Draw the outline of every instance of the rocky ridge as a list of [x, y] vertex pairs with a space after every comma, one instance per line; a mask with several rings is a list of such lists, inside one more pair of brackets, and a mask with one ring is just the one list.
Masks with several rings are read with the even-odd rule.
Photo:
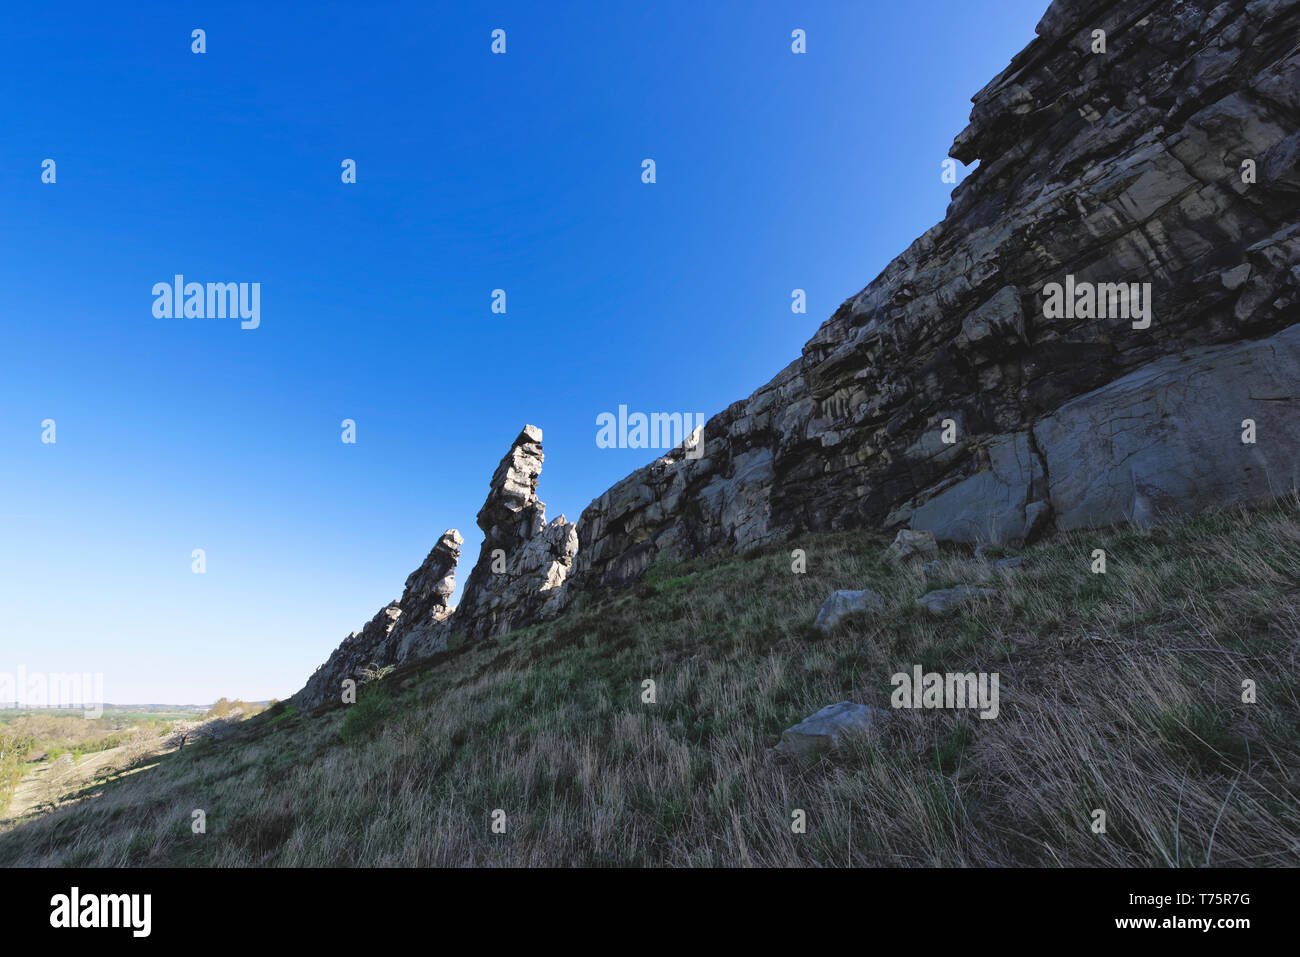
[[536, 495], [543, 459], [542, 430], [526, 424], [493, 475], [489, 495], [476, 520], [485, 537], [478, 558], [465, 585], [460, 605], [453, 609], [448, 603], [455, 586], [454, 574], [464, 539], [455, 528], [446, 531], [423, 564], [408, 577], [402, 597], [383, 608], [361, 631], [350, 634], [293, 699], [301, 707], [312, 708], [341, 699], [344, 679], [360, 682], [374, 670], [429, 656], [445, 649], [454, 634], [467, 641], [507, 632], [556, 611], [577, 545], [576, 527], [562, 516], [547, 524], [544, 504]]
[[[1300, 316], [1300, 132], [1300, 5], [1293, 0], [1134, 3], [1056, 0], [1037, 27], [1038, 37], [974, 99], [971, 123], [952, 144], [951, 156], [980, 166], [957, 187], [947, 215], [822, 325], [797, 359], [762, 388], [705, 423], [703, 457], [667, 456], [625, 478], [583, 511], [571, 589], [634, 579], [654, 555], [747, 549], [807, 532], [880, 525], [933, 531], [941, 541], [1018, 541], [1041, 533], [1130, 519], [1140, 523], [1294, 488], [1300, 471], [1296, 321]], [[1127, 316], [1099, 318], [1097, 304], [1050, 316], [1043, 291], [1050, 285], [1150, 284], [1151, 319], [1146, 329]], [[1261, 437], [1251, 446], [1239, 440], [1248, 417]], [[1105, 30], [1107, 53], [1092, 53], [1095, 30]]]
[[292, 700], [300, 707], [316, 707], [329, 701], [341, 701], [345, 678], [361, 683], [369, 672], [434, 653], [446, 644], [446, 620], [454, 610], [447, 604], [455, 586], [454, 575], [464, 538], [452, 528], [444, 533], [421, 565], [408, 577], [401, 598], [386, 605], [359, 631], [352, 632], [317, 670]]
[[631, 474], [592, 501], [575, 525], [561, 517], [548, 525], [536, 491], [542, 460], [540, 430], [526, 426], [498, 468], [478, 523], [486, 538], [457, 611], [423, 604], [408, 625], [406, 595], [345, 641], [299, 696], [321, 704], [363, 657], [389, 664], [442, 649], [453, 631], [472, 639], [497, 634], [560, 612], [580, 592], [636, 580], [652, 558], [745, 550], [812, 532], [884, 526], [975, 544], [1024, 542], [1045, 532], [1131, 521], [1145, 525], [1205, 508], [1257, 500], [1297, 488], [1300, 473], [1300, 224], [1300, 0], [1142, 0], [1055, 0], [1036, 28], [1037, 37], [974, 98], [970, 124], [955, 139], [949, 155], [977, 167], [955, 190], [947, 214], [823, 324], [796, 359], [767, 384], [706, 422], [700, 458], [676, 450]]

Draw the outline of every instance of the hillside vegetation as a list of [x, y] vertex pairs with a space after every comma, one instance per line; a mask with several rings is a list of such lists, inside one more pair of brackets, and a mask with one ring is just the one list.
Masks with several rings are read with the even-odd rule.
[[72, 764], [87, 756], [158, 738], [171, 727], [175, 716], [117, 710], [107, 712], [97, 718], [89, 718], [79, 710], [0, 710], [0, 819], [7, 810], [15, 789], [25, 775], [45, 764]]
[[[284, 702], [241, 724], [225, 740], [203, 739], [157, 759], [155, 766], [104, 784], [91, 798], [12, 826], [0, 838], [2, 865], [919, 865], [1168, 866], [1300, 864], [1300, 504], [1292, 498], [1261, 509], [1224, 511], [1153, 531], [1126, 529], [1060, 536], [1023, 550], [1023, 567], [1006, 572], [960, 549], [945, 550], [938, 576], [883, 564], [887, 538], [862, 532], [809, 536], [758, 554], [653, 566], [643, 584], [594, 599], [566, 617], [392, 671], [363, 686], [358, 703], [306, 716]], [[825, 705], [846, 699], [889, 709], [891, 675], [920, 663], [926, 670], [1000, 673], [1000, 716], [982, 721], [973, 711], [903, 710], [814, 765], [791, 764], [768, 753], [782, 731]], [[851, 617], [826, 636], [809, 625], [832, 589], [867, 587], [885, 596], [885, 612]], [[946, 618], [933, 618], [914, 602], [927, 588], [983, 581], [1000, 590]], [[790, 550], [807, 552], [807, 574], [792, 573]], [[1096, 547], [1107, 551], [1107, 574], [1089, 571]], [[1257, 703], [1241, 700], [1245, 678], [1257, 683]], [[807, 833], [791, 831], [795, 810], [806, 811]], [[644, 680], [656, 682], [656, 703], [642, 702]], [[1091, 829], [1096, 809], [1106, 811], [1106, 833]], [[491, 828], [496, 809], [505, 811], [505, 834]], [[195, 810], [202, 810], [206, 832], [194, 834]]]
[[145, 710], [113, 705], [105, 706], [101, 717], [91, 718], [77, 710], [40, 709], [0, 712], [0, 831], [8, 824], [99, 793], [98, 788], [122, 775], [153, 766], [148, 762], [177, 748], [182, 741], [208, 735], [224, 735], [230, 725], [265, 709], [261, 706], [222, 698], [203, 716], [190, 709], [168, 711], [146, 706]]

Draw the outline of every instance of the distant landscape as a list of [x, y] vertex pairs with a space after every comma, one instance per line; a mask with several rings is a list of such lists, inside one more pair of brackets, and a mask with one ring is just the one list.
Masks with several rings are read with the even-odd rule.
[[88, 717], [84, 708], [0, 708], [0, 830], [16, 821], [45, 812], [87, 795], [93, 787], [112, 781], [147, 758], [162, 756], [178, 745], [185, 734], [214, 721], [250, 716], [264, 710], [271, 702], [245, 702], [222, 699], [210, 706], [150, 704], [94, 706], [100, 717]]

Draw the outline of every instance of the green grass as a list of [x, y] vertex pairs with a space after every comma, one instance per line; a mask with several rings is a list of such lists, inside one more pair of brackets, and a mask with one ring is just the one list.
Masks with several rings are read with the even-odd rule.
[[[1000, 573], [959, 547], [943, 551], [938, 583], [992, 584], [1000, 594], [944, 619], [930, 618], [914, 601], [928, 587], [920, 570], [882, 564], [887, 538], [865, 532], [808, 536], [753, 555], [653, 565], [640, 585], [583, 600], [579, 612], [499, 639], [463, 645], [363, 684], [357, 704], [302, 716], [281, 705], [244, 722], [228, 740], [188, 746], [147, 769], [105, 783], [97, 795], [0, 833], [0, 865], [657, 865], [1114, 866], [1293, 865], [1300, 863], [1300, 664], [1300, 511], [1292, 499], [1262, 509], [1225, 511], [1153, 531], [1121, 529], [1057, 537], [1025, 550], [1022, 569]], [[811, 767], [770, 760], [781, 730], [827, 704], [846, 699], [888, 708], [891, 675], [918, 665], [938, 671], [998, 671], [1001, 715], [990, 722], [963, 711], [894, 711], [880, 728]], [[809, 625], [830, 590], [867, 587], [885, 597], [884, 613], [849, 617], [828, 637]], [[1089, 573], [1092, 549], [1106, 549], [1108, 574]], [[792, 574], [789, 551], [806, 550], [808, 573]], [[190, 833], [193, 809], [207, 814], [208, 834]], [[1245, 677], [1259, 684], [1257, 704], [1240, 700]], [[1107, 834], [1091, 833], [1092, 810], [1106, 810]], [[795, 808], [807, 812], [807, 834], [790, 832]], [[489, 827], [496, 808], [508, 815], [504, 836]], [[644, 680], [655, 681], [656, 703], [642, 702]]]
[[381, 728], [393, 713], [393, 705], [382, 685], [363, 686], [355, 704], [347, 709], [340, 727], [340, 738], [347, 743], [372, 736]]

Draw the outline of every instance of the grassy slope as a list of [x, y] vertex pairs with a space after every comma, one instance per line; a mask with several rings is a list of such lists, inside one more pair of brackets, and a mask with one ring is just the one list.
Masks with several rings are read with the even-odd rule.
[[[913, 604], [926, 587], [919, 570], [882, 567], [886, 539], [863, 533], [811, 536], [759, 555], [653, 567], [646, 582], [559, 620], [406, 667], [363, 689], [361, 703], [309, 718], [280, 707], [247, 722], [232, 740], [188, 746], [150, 769], [107, 784], [97, 796], [0, 834], [0, 864], [393, 865], [1172, 865], [1300, 864], [1300, 509], [1293, 499], [1262, 510], [1224, 512], [1153, 532], [1119, 530], [1058, 537], [1027, 550], [1021, 571], [998, 572], [960, 552], [945, 552], [945, 577], [953, 583], [996, 579], [1002, 594], [937, 622]], [[919, 663], [927, 669], [1001, 673], [1001, 716], [984, 722], [970, 712], [896, 711], [883, 728], [812, 768], [775, 763], [765, 755], [781, 730], [828, 703], [846, 699], [888, 707], [891, 675]], [[807, 626], [830, 590], [866, 586], [887, 597], [885, 614], [848, 620], [827, 638]], [[807, 550], [808, 574], [791, 573], [789, 549]], [[1107, 550], [1108, 575], [1089, 573], [1091, 551]], [[489, 816], [496, 807], [507, 811], [507, 834], [493, 834]], [[1241, 702], [1242, 678], [1258, 682], [1258, 704]], [[1107, 834], [1092, 834], [1090, 812], [1107, 811]], [[657, 681], [658, 704], [640, 702], [645, 678]], [[207, 834], [191, 834], [191, 811], [206, 812]], [[807, 834], [790, 831], [794, 809], [807, 811]]]

